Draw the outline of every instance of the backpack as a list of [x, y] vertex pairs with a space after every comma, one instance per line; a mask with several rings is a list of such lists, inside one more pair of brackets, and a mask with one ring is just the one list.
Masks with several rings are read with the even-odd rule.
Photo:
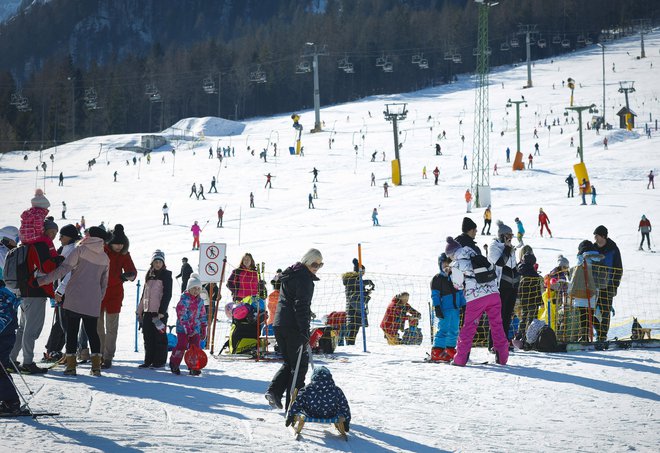
[[7, 287], [14, 292], [23, 290], [24, 292], [27, 288], [29, 275], [28, 264], [28, 259], [29, 245], [22, 244], [17, 247], [9, 251], [6, 257], [5, 265], [3, 269], [3, 278]]
[[548, 326], [544, 326], [540, 331], [538, 337], [534, 346], [535, 349], [541, 352], [558, 352], [558, 344], [555, 332]]
[[473, 269], [477, 283], [488, 283], [496, 279], [496, 273], [495, 268], [485, 256], [481, 255], [473, 255], [470, 259]]

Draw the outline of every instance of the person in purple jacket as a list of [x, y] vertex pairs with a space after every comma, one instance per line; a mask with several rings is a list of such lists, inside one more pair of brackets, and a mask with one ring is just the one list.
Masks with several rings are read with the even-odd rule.
[[[200, 280], [197, 274], [192, 274], [188, 281], [186, 290], [182, 295], [176, 307], [177, 319], [176, 325], [177, 339], [177, 344], [173, 350], [170, 359], [170, 371], [178, 376], [180, 373], [180, 364], [186, 351], [193, 345], [199, 347], [201, 341], [206, 337], [207, 331], [207, 317], [204, 302], [200, 296], [202, 285]], [[197, 375], [201, 374], [201, 370], [189, 370], [191, 375]]]

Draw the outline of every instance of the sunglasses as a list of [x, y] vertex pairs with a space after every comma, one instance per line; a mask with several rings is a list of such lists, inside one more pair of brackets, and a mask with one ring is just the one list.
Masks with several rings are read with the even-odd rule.
[[310, 264], [310, 267], [314, 269], [319, 269], [323, 267], [324, 266], [324, 262], [318, 263], [315, 262]]

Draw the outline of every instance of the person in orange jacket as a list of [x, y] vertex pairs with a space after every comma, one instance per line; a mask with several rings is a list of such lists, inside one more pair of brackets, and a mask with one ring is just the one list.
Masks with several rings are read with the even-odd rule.
[[467, 189], [465, 193], [465, 199], [467, 207], [466, 213], [471, 213], [471, 208], [472, 204], [471, 203], [472, 199], [472, 195], [469, 189]]

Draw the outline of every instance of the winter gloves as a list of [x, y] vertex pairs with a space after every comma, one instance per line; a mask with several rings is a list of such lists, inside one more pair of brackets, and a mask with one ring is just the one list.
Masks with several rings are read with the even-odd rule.
[[436, 305], [434, 308], [435, 312], [435, 316], [438, 318], [444, 318], [444, 317], [442, 309], [440, 305]]

